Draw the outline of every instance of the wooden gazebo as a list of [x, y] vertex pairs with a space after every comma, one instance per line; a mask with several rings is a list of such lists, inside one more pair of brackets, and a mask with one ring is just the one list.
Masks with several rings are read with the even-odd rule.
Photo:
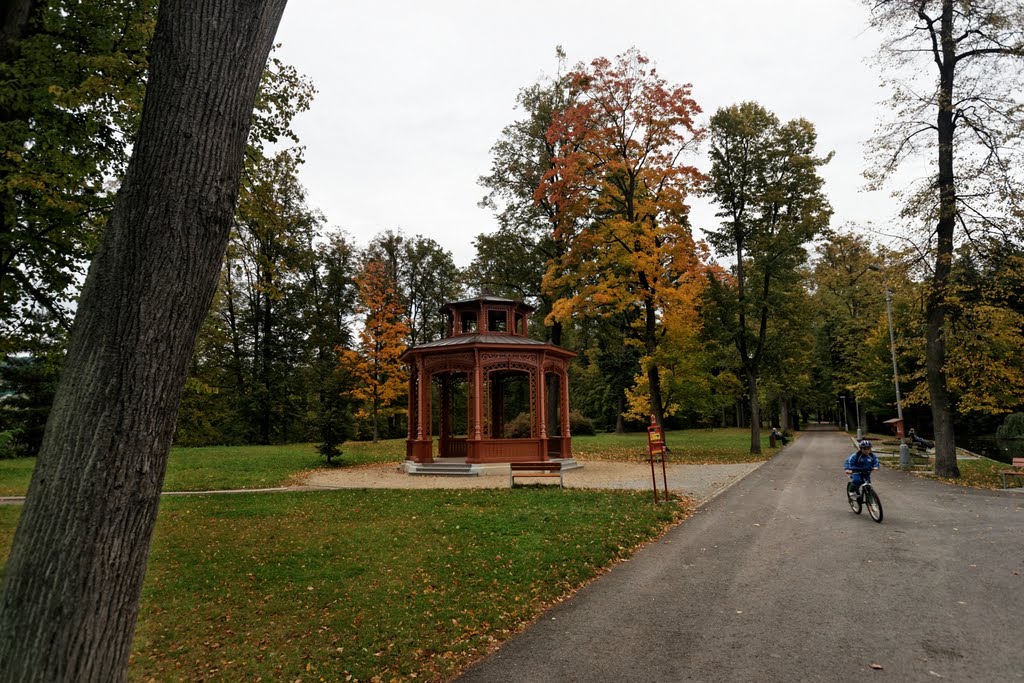
[[[401, 358], [410, 367], [407, 460], [417, 463], [434, 463], [435, 424], [439, 458], [464, 459], [466, 463], [499, 463], [571, 458], [569, 417], [568, 364], [575, 353], [528, 337], [526, 332], [531, 306], [519, 301], [490, 297], [481, 297], [445, 304], [441, 311], [447, 318], [447, 337], [409, 349]], [[515, 437], [505, 435], [513, 420], [519, 432]]]

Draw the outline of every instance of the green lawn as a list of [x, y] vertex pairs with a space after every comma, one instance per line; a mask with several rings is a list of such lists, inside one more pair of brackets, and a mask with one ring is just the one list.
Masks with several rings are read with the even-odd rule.
[[[976, 460], [958, 460], [957, 465], [961, 475], [959, 479], [950, 479], [938, 477], [932, 472], [915, 472], [915, 474], [942, 482], [958, 486], [963, 486], [975, 488], [1002, 489], [1002, 482], [999, 472], [1010, 468], [1008, 464], [985, 458], [980, 458]], [[1018, 481], [1011, 479], [1009, 484], [1014, 487]], [[928, 461], [934, 466], [934, 458]]]
[[13, 459], [0, 459], [0, 496], [23, 495], [27, 489], [35, 463], [35, 458], [15, 458]]
[[[281, 486], [290, 483], [298, 473], [327, 465], [312, 443], [291, 445], [175, 448], [171, 450], [164, 486], [164, 491], [199, 491], [229, 489], [251, 489]], [[692, 464], [750, 462], [765, 459], [776, 451], [769, 448], [767, 436], [763, 437], [763, 454], [753, 457], [749, 452], [749, 431], [744, 429], [694, 429], [666, 432], [666, 442], [671, 450], [668, 461]], [[632, 433], [624, 435], [605, 434], [573, 437], [574, 456], [582, 460], [646, 461], [647, 433]], [[350, 442], [345, 444], [339, 467], [346, 467], [378, 462], [401, 462], [405, 456], [405, 439], [390, 439], [374, 444], [370, 442]], [[26, 492], [35, 460], [30, 458], [0, 460], [0, 496], [22, 495]]]
[[[541, 486], [496, 490], [356, 490], [175, 498], [163, 500], [150, 557], [130, 674], [132, 680], [348, 680], [445, 680], [529, 623], [544, 609], [683, 517], [687, 511], [676, 504], [653, 506], [647, 493], [569, 490]], [[0, 507], [0, 564], [5, 560], [19, 507]]]
[[[696, 429], [669, 431], [665, 432], [665, 442], [670, 450], [668, 462], [695, 464], [754, 462], [766, 459], [778, 451], [769, 447], [768, 430], [762, 430], [762, 452], [759, 456], [750, 453], [750, 429], [730, 428], [715, 429]], [[647, 433], [643, 432], [620, 435], [604, 433], [592, 436], [572, 436], [573, 456], [581, 460], [630, 461], [642, 462], [647, 460]]]

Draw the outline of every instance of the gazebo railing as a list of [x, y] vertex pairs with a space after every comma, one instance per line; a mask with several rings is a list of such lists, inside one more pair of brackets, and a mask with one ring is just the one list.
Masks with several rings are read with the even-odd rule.
[[519, 438], [517, 439], [487, 439], [479, 442], [478, 448], [479, 458], [483, 460], [505, 459], [510, 460], [518, 459], [523, 460], [541, 460], [545, 458], [541, 438]]
[[467, 456], [468, 452], [467, 439], [464, 437], [451, 437], [439, 441], [439, 453], [441, 457], [458, 457], [463, 458]]

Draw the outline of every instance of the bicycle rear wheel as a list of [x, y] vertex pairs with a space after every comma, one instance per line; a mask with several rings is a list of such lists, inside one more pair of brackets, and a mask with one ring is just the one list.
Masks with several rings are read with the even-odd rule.
[[848, 488], [846, 492], [847, 496], [848, 502], [852, 510], [856, 514], [860, 514], [862, 510], [862, 504], [857, 499], [857, 494], [856, 490], [850, 490]]
[[882, 505], [878, 496], [872, 488], [865, 491], [864, 500], [870, 515], [873, 520], [878, 523], [881, 523], [883, 518], [883, 512]]

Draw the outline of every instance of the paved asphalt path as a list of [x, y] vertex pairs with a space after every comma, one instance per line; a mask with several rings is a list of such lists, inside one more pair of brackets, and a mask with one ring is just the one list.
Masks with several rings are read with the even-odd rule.
[[834, 431], [810, 431], [661, 539], [541, 617], [539, 621], [467, 672], [463, 682], [663, 681], [1024, 681], [1024, 494], [962, 489], [890, 469], [872, 477], [885, 509], [883, 524], [852, 513], [845, 501], [842, 461], [853, 449], [850, 439]]

